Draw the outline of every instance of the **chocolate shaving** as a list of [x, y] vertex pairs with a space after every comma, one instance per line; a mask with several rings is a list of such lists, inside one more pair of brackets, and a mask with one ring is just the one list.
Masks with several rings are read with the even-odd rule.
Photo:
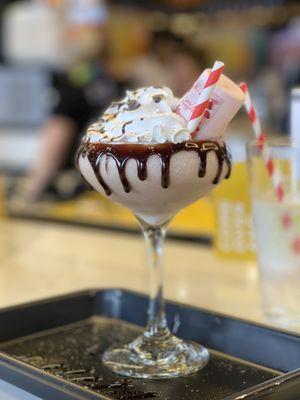
[[104, 121], [106, 122], [116, 118], [117, 114], [116, 113], [114, 114], [106, 114], [104, 117]]
[[122, 394], [119, 398], [121, 400], [139, 400], [148, 399], [152, 398], [159, 397], [159, 394], [155, 392], [144, 392], [135, 391], [131, 392]]
[[[99, 345], [96, 344], [86, 349], [86, 353], [89, 355], [95, 355], [99, 353], [100, 352], [100, 348]], [[108, 168], [108, 157], [106, 157], [106, 162], [105, 167], [106, 165], [106, 172]]]
[[82, 377], [74, 377], [70, 378], [70, 381], [73, 382], [96, 382], [98, 379], [98, 377], [92, 376], [84, 376]]
[[64, 372], [64, 375], [67, 376], [72, 375], [85, 374], [87, 371], [84, 369], [79, 369], [77, 370], [72, 370]]
[[131, 100], [127, 102], [128, 107], [127, 110], [132, 111], [138, 109], [141, 105], [140, 103], [135, 100]]
[[163, 95], [156, 95], [152, 96], [152, 97], [155, 103], [159, 103], [163, 98]]
[[125, 103], [124, 101], [114, 101], [116, 102], [112, 102], [112, 107], [116, 107], [118, 111]]
[[40, 367], [41, 369], [47, 371], [45, 370], [50, 370], [59, 369], [65, 364], [61, 363], [52, 363], [54, 364], [50, 364], [44, 365]]

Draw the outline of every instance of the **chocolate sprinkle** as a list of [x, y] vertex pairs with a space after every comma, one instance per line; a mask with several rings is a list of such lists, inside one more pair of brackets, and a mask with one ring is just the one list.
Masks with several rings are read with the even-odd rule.
[[141, 105], [138, 101], [134, 100], [129, 100], [127, 104], [128, 106], [127, 110], [132, 111], [138, 109]]
[[100, 352], [100, 348], [99, 345], [94, 345], [86, 349], [86, 353], [90, 355], [96, 355]]
[[53, 363], [55, 364], [50, 364], [44, 365], [40, 367], [41, 369], [47, 371], [45, 370], [49, 370], [60, 369], [63, 365], [63, 363]]
[[121, 107], [122, 106], [126, 103], [123, 101], [116, 101], [112, 103], [113, 108], [114, 107], [117, 107], [118, 111]]
[[163, 95], [156, 95], [152, 96], [152, 97], [155, 103], [159, 103], [163, 98]]
[[75, 382], [95, 382], [99, 379], [97, 377], [93, 376], [84, 376], [82, 377], [76, 377], [70, 378], [70, 381]]
[[84, 373], [88, 372], [84, 369], [80, 369], [76, 370], [70, 370], [66, 372], [64, 372], [65, 377], [66, 376], [71, 375], [86, 374]]

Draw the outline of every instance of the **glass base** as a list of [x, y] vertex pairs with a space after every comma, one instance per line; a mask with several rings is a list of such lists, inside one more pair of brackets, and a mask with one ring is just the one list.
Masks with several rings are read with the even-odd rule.
[[103, 362], [109, 369], [118, 374], [129, 377], [135, 378], [154, 379], [173, 378], [183, 376], [194, 373], [205, 366], [209, 359], [209, 353], [207, 349], [196, 343], [179, 339], [171, 334], [169, 330], [165, 329], [163, 333], [153, 335], [148, 332], [139, 337], [131, 343], [121, 348], [108, 349], [103, 356]]

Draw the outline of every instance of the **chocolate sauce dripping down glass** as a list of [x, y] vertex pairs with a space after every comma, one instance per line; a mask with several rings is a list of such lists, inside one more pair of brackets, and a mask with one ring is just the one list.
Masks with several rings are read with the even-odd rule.
[[226, 180], [230, 176], [231, 168], [231, 164], [230, 155], [225, 145], [214, 141], [205, 140], [201, 141], [187, 142], [176, 144], [171, 143], [155, 144], [103, 143], [83, 143], [80, 148], [78, 154], [87, 157], [93, 169], [99, 183], [103, 188], [108, 196], [112, 193], [111, 190], [104, 181], [100, 172], [100, 163], [102, 156], [111, 157], [114, 159], [118, 169], [121, 182], [126, 193], [131, 192], [131, 187], [126, 177], [125, 169], [128, 159], [136, 159], [138, 176], [143, 182], [147, 177], [147, 161], [150, 156], [156, 155], [160, 158], [161, 164], [161, 184], [163, 188], [168, 188], [170, 181], [170, 164], [171, 156], [181, 151], [193, 151], [197, 153], [199, 157], [199, 168], [198, 177], [204, 177], [206, 173], [207, 163], [207, 157], [210, 152], [214, 152], [217, 158], [218, 164], [217, 172], [212, 184], [218, 184], [222, 173], [224, 162], [227, 166]]
[[79, 165], [79, 158], [82, 153], [81, 153], [80, 149], [79, 149], [76, 155], [75, 165], [76, 165], [78, 171], [79, 171], [81, 178], [88, 190], [92, 191], [93, 189], [93, 188], [83, 175], [80, 170]]
[[[87, 142], [83, 144], [82, 144], [79, 149], [77, 153], [76, 160], [76, 165], [78, 170], [80, 171], [79, 165], [79, 156], [84, 156], [82, 157], [88, 156], [94, 172], [99, 183], [103, 188], [107, 196], [108, 196], [112, 193], [110, 189], [106, 184], [102, 178], [100, 171], [100, 164], [101, 158], [103, 154], [102, 152], [97, 152], [93, 144]], [[81, 171], [80, 173], [84, 181], [88, 188], [88, 189], [93, 190], [93, 188], [82, 174]]]
[[84, 174], [80, 173], [81, 178], [88, 190], [93, 191], [91, 190], [95, 190], [93, 188], [86, 179], [83, 175]]

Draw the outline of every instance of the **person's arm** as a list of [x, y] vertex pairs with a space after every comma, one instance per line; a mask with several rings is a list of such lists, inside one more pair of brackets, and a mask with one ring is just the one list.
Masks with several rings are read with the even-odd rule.
[[60, 167], [63, 165], [71, 149], [74, 142], [74, 138], [77, 133], [76, 125], [69, 117], [63, 116], [55, 115], [46, 122], [42, 128], [39, 146], [34, 163], [28, 175], [28, 183], [26, 188], [25, 195], [28, 201], [33, 201], [37, 200], [48, 184], [52, 181]]

